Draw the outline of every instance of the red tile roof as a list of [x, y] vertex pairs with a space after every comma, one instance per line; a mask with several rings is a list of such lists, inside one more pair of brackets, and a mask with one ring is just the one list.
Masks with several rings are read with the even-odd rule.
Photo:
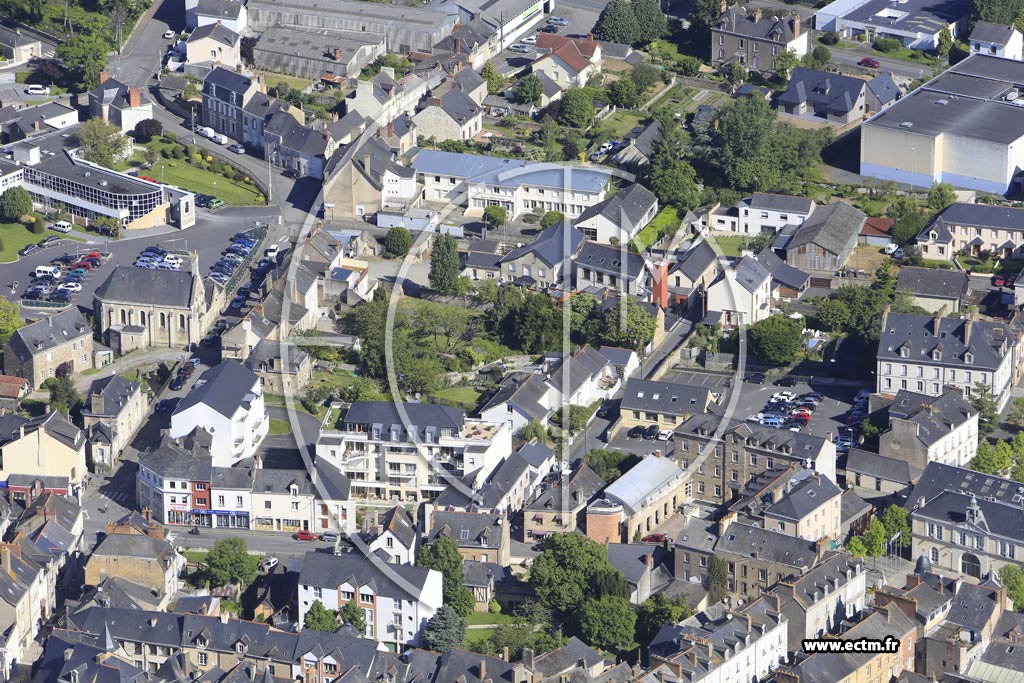
[[865, 221], [859, 235], [869, 236], [886, 237], [891, 237], [891, 231], [894, 221], [888, 218], [874, 217], [868, 217]]
[[0, 399], [17, 399], [21, 397], [22, 391], [25, 387], [27, 382], [25, 378], [4, 375], [0, 375]]

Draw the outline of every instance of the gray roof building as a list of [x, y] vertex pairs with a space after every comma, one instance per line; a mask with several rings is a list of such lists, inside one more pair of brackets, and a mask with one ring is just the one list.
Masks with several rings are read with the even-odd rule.
[[117, 266], [96, 290], [94, 295], [100, 302], [132, 303], [163, 307], [188, 308], [192, 300], [192, 290], [195, 285], [193, 273], [188, 271], [150, 270], [128, 266]]
[[811, 279], [809, 274], [784, 262], [772, 249], [766, 248], [756, 255], [756, 259], [770, 274], [774, 283], [800, 292], [804, 290]]
[[644, 226], [643, 220], [658, 204], [657, 197], [649, 190], [640, 183], [633, 183], [605, 200], [587, 208], [574, 222], [578, 224], [596, 216], [601, 215], [630, 233]]
[[[214, 23], [206, 24], [199, 26], [192, 31], [188, 38], [187, 43], [193, 43], [205, 38], [209, 38], [228, 46], [234, 46], [242, 37], [237, 33], [219, 22]], [[260, 37], [262, 42], [263, 36]]]
[[572, 258], [578, 251], [585, 240], [583, 233], [576, 228], [571, 226], [568, 221], [562, 221], [557, 225], [543, 231], [531, 242], [508, 252], [500, 260], [500, 264], [515, 261], [527, 255], [532, 255], [539, 259], [550, 267]]
[[203, 404], [230, 419], [240, 408], [248, 402], [254, 387], [259, 385], [260, 379], [256, 374], [233, 359], [227, 359], [202, 374], [193, 389], [179, 403], [174, 412], [177, 416], [195, 405]]
[[781, 104], [794, 106], [807, 105], [816, 112], [824, 112], [830, 116], [844, 117], [853, 112], [859, 101], [863, 96], [867, 83], [861, 79], [797, 66], [792, 73], [786, 91], [779, 95], [776, 101]]
[[642, 509], [649, 496], [684, 477], [686, 473], [670, 458], [651, 454], [646, 456], [621, 476], [605, 488], [602, 495], [604, 499], [621, 504], [630, 514], [634, 514]]
[[858, 448], [851, 448], [846, 457], [846, 472], [863, 475], [910, 486], [920, 477], [922, 470], [912, 465], [907, 461], [885, 456]]
[[900, 389], [889, 408], [890, 419], [899, 419], [912, 422], [917, 425], [917, 436], [926, 446], [930, 446], [947, 435], [954, 429], [978, 414], [978, 410], [956, 390], [950, 389], [938, 397], [925, 395]]
[[796, 229], [785, 247], [787, 252], [791, 252], [802, 246], [814, 244], [834, 255], [841, 255], [844, 261], [856, 242], [867, 215], [842, 199], [815, 209], [808, 219]]
[[969, 38], [970, 42], [981, 42], [996, 45], [1007, 45], [1015, 30], [1015, 26], [998, 24], [985, 21], [977, 21], [974, 26]]
[[[765, 210], [790, 214], [807, 215], [813, 212], [815, 205], [814, 201], [808, 198], [790, 195], [759, 192], [755, 192], [751, 197], [743, 200], [740, 206], [746, 206], [753, 210]], [[793, 72], [799, 71], [803, 67], [799, 67]]]
[[24, 363], [34, 356], [46, 352], [71, 341], [92, 335], [92, 330], [77, 307], [77, 305], [20, 328], [15, 331], [5, 344], [5, 352], [15, 354], [19, 361]]
[[430, 528], [427, 534], [427, 542], [431, 543], [440, 536], [448, 537], [458, 545], [484, 549], [500, 549], [503, 543], [503, 527], [509, 523], [504, 515], [475, 512], [459, 512], [435, 510], [430, 514]]
[[765, 510], [764, 516], [774, 518], [796, 522], [803, 519], [829, 501], [840, 496], [843, 491], [830, 479], [820, 474], [811, 474], [799, 481], [780, 499]]
[[895, 361], [912, 359], [914, 363], [966, 369], [995, 370], [1000, 366], [1012, 346], [1014, 335], [1011, 329], [1005, 323], [913, 314], [889, 313], [884, 319], [877, 354], [878, 361]]
[[642, 412], [657, 412], [662, 414], [678, 416], [700, 414], [707, 412], [709, 404], [714, 401], [708, 386], [703, 386], [637, 379], [629, 379], [625, 385], [621, 402], [621, 410], [638, 410]]
[[969, 285], [969, 277], [965, 272], [932, 268], [904, 266], [900, 268], [895, 291], [917, 297], [923, 297], [933, 299], [947, 299], [953, 301], [960, 301], [967, 292]]

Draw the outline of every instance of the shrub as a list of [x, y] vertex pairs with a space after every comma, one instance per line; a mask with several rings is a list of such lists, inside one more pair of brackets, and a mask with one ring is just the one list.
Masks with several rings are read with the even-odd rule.
[[43, 234], [46, 229], [46, 225], [44, 219], [40, 216], [36, 216], [32, 222], [31, 231], [36, 234]]
[[839, 40], [839, 35], [835, 32], [828, 31], [824, 33], [820, 36], [819, 41], [824, 45], [828, 45], [830, 46], [838, 44]]
[[880, 37], [875, 39], [873, 46], [875, 50], [884, 53], [891, 53], [897, 51], [903, 47], [902, 43], [897, 38]]
[[866, 42], [866, 35], [864, 34], [859, 34], [854, 38], [859, 42]]
[[495, 599], [491, 599], [488, 604], [488, 612], [492, 614], [497, 614], [501, 613], [501, 607], [499, 603]]
[[688, 55], [681, 55], [676, 61], [676, 69], [681, 75], [689, 77], [696, 76], [699, 72], [701, 64], [700, 60], [695, 57]]

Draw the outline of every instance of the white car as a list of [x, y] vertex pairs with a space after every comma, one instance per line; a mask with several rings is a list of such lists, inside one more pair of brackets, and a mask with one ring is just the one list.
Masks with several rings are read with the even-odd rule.
[[509, 47], [509, 50], [514, 52], [521, 53], [531, 53], [534, 49], [530, 46], [522, 43], [517, 43], [519, 44], [514, 44]]
[[162, 261], [167, 264], [180, 266], [183, 262], [183, 259], [179, 256], [175, 254], [168, 254], [163, 257]]
[[522, 39], [521, 41], [523, 44], [532, 45], [536, 44], [537, 40], [537, 35], [532, 35]]
[[50, 96], [50, 88], [46, 86], [38, 85], [30, 85], [23, 91], [29, 95], [33, 95]]
[[49, 226], [49, 229], [60, 233], [67, 233], [71, 232], [72, 228], [71, 222], [63, 221], [59, 221]]
[[669, 430], [661, 430], [657, 435], [656, 439], [659, 441], [667, 441], [671, 439], [673, 431]]
[[552, 16], [547, 19], [546, 23], [557, 26], [568, 26], [569, 22], [567, 19], [560, 17], [556, 16]]
[[59, 286], [57, 290], [61, 290], [68, 291], [74, 293], [79, 293], [82, 289], [82, 284], [75, 282], [68, 282]]
[[272, 245], [265, 250], [265, 256], [272, 259], [276, 257], [279, 253], [280, 249], [279, 245]]
[[162, 34], [163, 39], [172, 39], [177, 37], [177, 32], [169, 29]]
[[278, 558], [274, 557], [269, 557], [264, 559], [262, 563], [262, 569], [267, 572], [271, 570], [279, 564]]
[[771, 399], [774, 401], [778, 400], [791, 401], [795, 399], [797, 395], [793, 392], [787, 391], [781, 391], [783, 392], [778, 392], [772, 395]]

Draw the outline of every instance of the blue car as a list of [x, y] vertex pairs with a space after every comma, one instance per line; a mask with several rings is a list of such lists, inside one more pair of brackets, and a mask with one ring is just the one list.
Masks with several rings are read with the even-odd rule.
[[158, 403], [155, 409], [157, 413], [162, 413], [167, 411], [170, 406], [170, 401], [167, 399], [161, 399]]

